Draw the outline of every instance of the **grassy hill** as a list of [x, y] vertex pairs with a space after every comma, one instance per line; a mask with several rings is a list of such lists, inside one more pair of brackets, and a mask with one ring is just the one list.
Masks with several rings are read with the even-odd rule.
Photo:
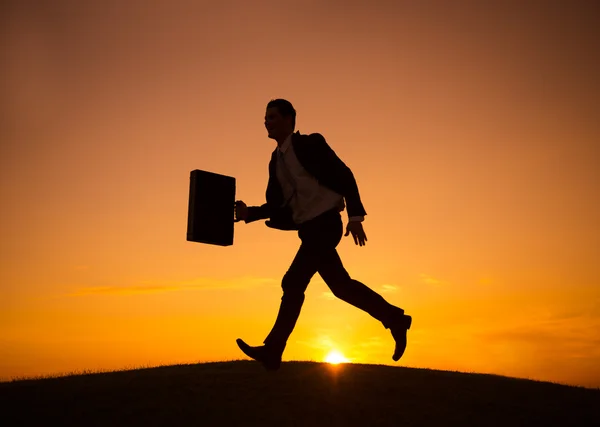
[[265, 372], [258, 363], [247, 361], [183, 365], [0, 383], [0, 423], [5, 426], [33, 425], [80, 426], [384, 426], [511, 426], [600, 426], [600, 390], [575, 387], [488, 375], [371, 365], [330, 365], [308, 362], [286, 362], [278, 372]]

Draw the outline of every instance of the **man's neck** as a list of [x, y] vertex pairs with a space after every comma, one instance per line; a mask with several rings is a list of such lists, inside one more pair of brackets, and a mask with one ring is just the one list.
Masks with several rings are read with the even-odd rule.
[[291, 132], [285, 136], [286, 137], [276, 139], [277, 145], [279, 147], [281, 147], [289, 136], [294, 133], [293, 132], [293, 131]]

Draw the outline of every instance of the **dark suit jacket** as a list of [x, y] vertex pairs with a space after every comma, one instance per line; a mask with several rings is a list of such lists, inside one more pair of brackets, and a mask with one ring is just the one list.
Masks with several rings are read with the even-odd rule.
[[[292, 145], [299, 162], [307, 172], [314, 176], [320, 184], [336, 192], [345, 198], [349, 216], [365, 216], [366, 212], [362, 204], [356, 182], [352, 172], [335, 153], [326, 142], [324, 137], [317, 133], [304, 136], [297, 132], [292, 135]], [[291, 209], [289, 205], [283, 206], [285, 202], [282, 190], [276, 175], [277, 149], [274, 149], [269, 165], [269, 178], [266, 193], [266, 203], [260, 206], [253, 206], [248, 208], [247, 223], [263, 219], [269, 219], [266, 223], [268, 227], [285, 230], [298, 230], [298, 225], [293, 222]]]

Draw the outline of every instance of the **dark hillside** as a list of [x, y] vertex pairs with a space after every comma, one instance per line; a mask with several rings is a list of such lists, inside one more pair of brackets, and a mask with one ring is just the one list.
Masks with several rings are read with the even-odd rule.
[[305, 362], [288, 362], [276, 373], [266, 372], [255, 362], [242, 361], [173, 366], [0, 383], [0, 407], [4, 426], [34, 425], [79, 426], [393, 426], [503, 426], [600, 426], [600, 390], [596, 390], [496, 376], [371, 365], [333, 365]]

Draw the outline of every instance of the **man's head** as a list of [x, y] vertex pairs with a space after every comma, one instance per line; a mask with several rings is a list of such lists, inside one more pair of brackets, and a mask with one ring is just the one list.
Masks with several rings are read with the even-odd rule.
[[295, 130], [296, 111], [290, 102], [284, 99], [274, 99], [268, 103], [265, 116], [265, 126], [268, 132], [268, 137], [280, 142], [281, 142], [290, 134]]

